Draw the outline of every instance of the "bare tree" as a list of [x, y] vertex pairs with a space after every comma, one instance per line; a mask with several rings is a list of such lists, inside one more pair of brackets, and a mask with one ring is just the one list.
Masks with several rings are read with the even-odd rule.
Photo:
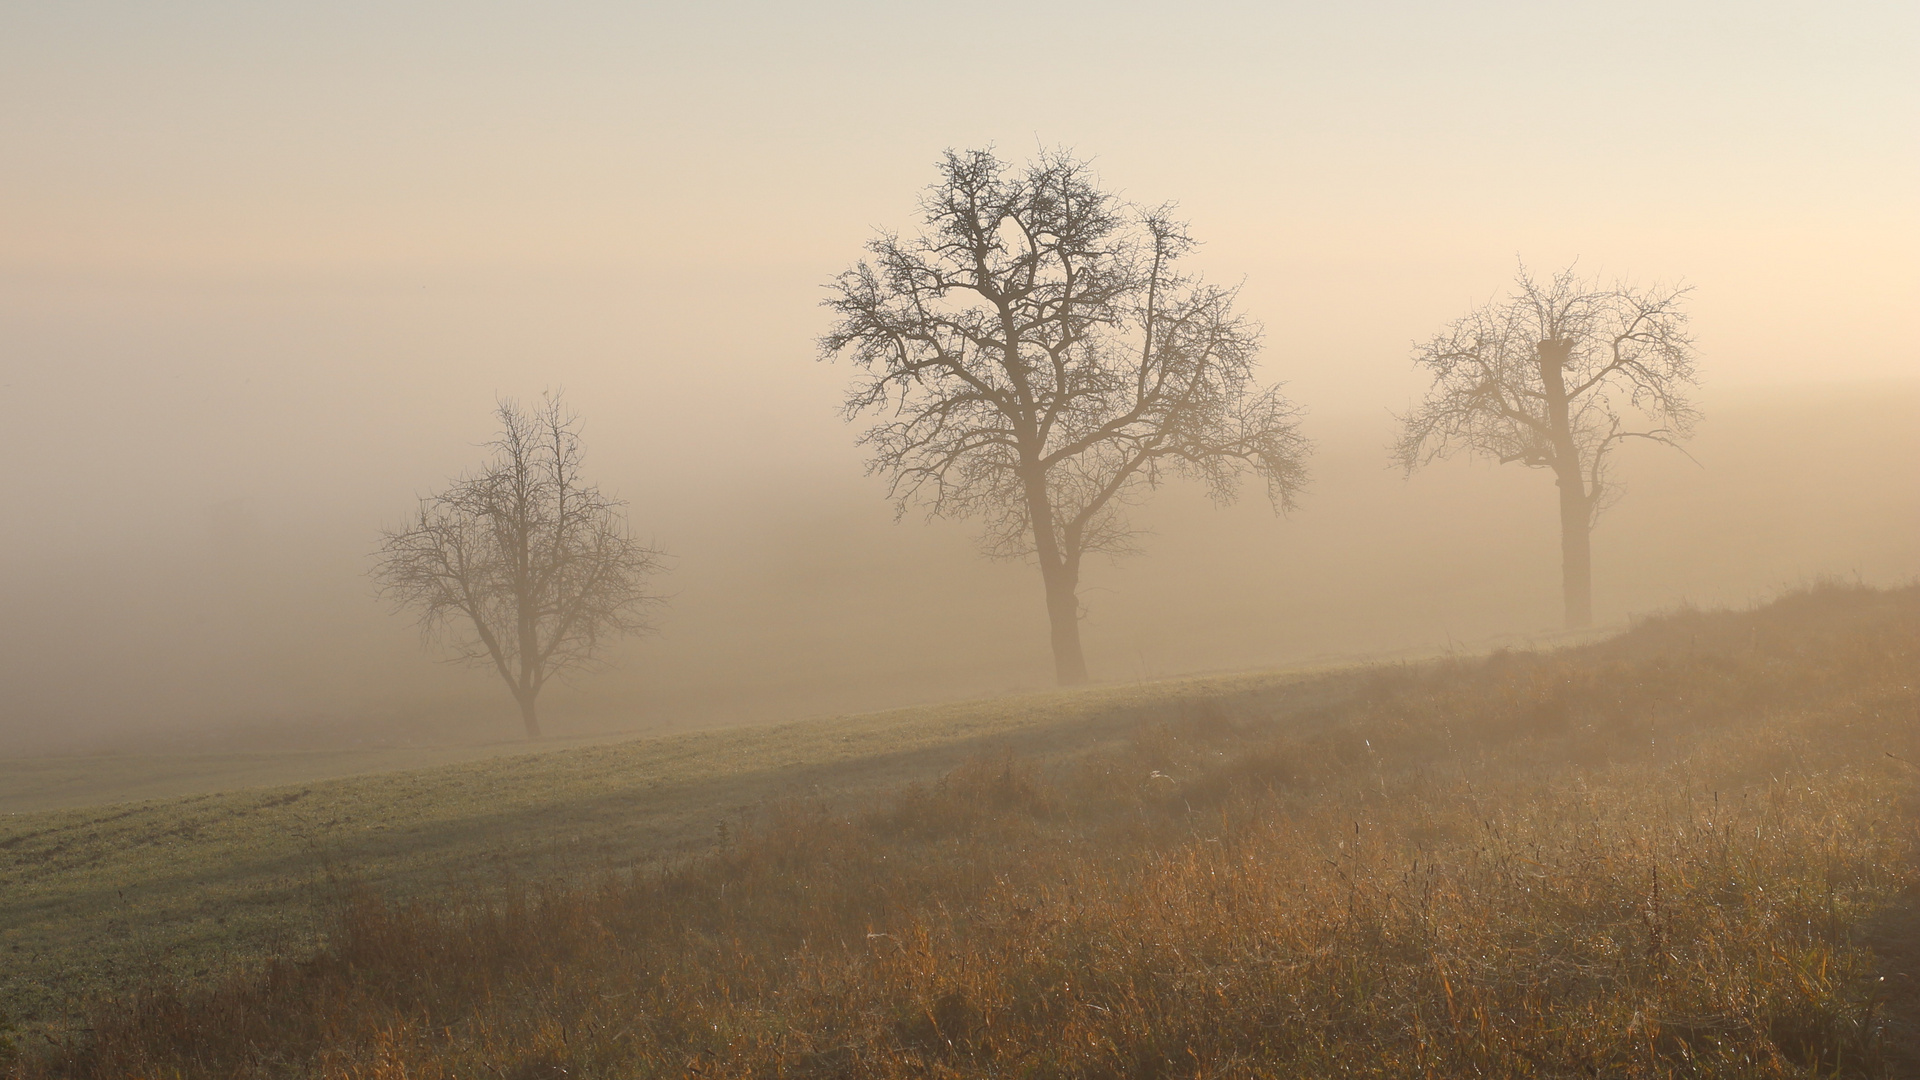
[[479, 473], [457, 480], [444, 492], [421, 499], [416, 519], [406, 528], [384, 532], [375, 573], [384, 597], [418, 613], [425, 636], [451, 641], [460, 659], [496, 670], [518, 702], [528, 738], [541, 736], [536, 703], [543, 686], [554, 676], [596, 665], [610, 640], [651, 629], [645, 615], [661, 598], [647, 589], [648, 578], [661, 569], [661, 554], [631, 537], [621, 503], [580, 480], [579, 419], [551, 395], [530, 411], [509, 400], [498, 404], [499, 435], [489, 444], [494, 457]]
[[1424, 402], [1402, 419], [1403, 431], [1392, 452], [1406, 472], [1457, 451], [1553, 471], [1559, 491], [1565, 619], [1570, 628], [1591, 624], [1591, 531], [1601, 512], [1617, 500], [1621, 489], [1609, 479], [1610, 453], [1628, 439], [1648, 440], [1674, 446], [1689, 436], [1698, 415], [1684, 393], [1695, 382], [1694, 351], [1682, 305], [1689, 288], [1604, 287], [1567, 269], [1543, 284], [1521, 267], [1512, 296], [1470, 313], [1415, 350], [1415, 363], [1431, 371], [1434, 382]]
[[888, 477], [901, 509], [916, 501], [934, 515], [984, 516], [989, 555], [1035, 557], [1043, 577], [1057, 677], [1063, 685], [1086, 681], [1077, 596], [1082, 560], [1087, 553], [1133, 550], [1125, 509], [1172, 471], [1203, 479], [1217, 501], [1228, 501], [1248, 468], [1264, 478], [1276, 509], [1287, 509], [1304, 477], [1305, 442], [1296, 430], [1294, 406], [1252, 380], [1260, 328], [1233, 310], [1237, 290], [1210, 285], [1176, 268], [1194, 245], [1166, 206], [1141, 210], [1098, 188], [1086, 163], [1054, 153], [1016, 169], [985, 151], [948, 152], [922, 202], [924, 231], [910, 238], [884, 232], [867, 246], [872, 257], [836, 278], [828, 301], [839, 322], [821, 342], [823, 359], [847, 354], [861, 369], [844, 405], [848, 419], [877, 414], [861, 441], [871, 450], [870, 470]]

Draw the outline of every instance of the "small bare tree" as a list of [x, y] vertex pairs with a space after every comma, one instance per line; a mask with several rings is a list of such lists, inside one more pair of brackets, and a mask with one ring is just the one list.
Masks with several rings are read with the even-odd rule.
[[1393, 449], [1396, 462], [1408, 472], [1457, 451], [1553, 471], [1559, 491], [1565, 621], [1570, 628], [1591, 624], [1591, 531], [1601, 512], [1617, 500], [1621, 489], [1609, 479], [1610, 453], [1628, 439], [1648, 440], [1674, 446], [1689, 436], [1698, 415], [1684, 393], [1695, 382], [1694, 351], [1682, 305], [1689, 289], [1609, 287], [1579, 278], [1571, 267], [1542, 284], [1521, 268], [1511, 297], [1475, 310], [1415, 350], [1415, 363], [1431, 371], [1434, 383], [1425, 400], [1402, 420], [1403, 432]]
[[425, 636], [451, 641], [460, 659], [494, 669], [518, 702], [528, 738], [541, 736], [536, 704], [540, 691], [553, 676], [596, 665], [610, 640], [651, 629], [645, 615], [661, 598], [647, 589], [648, 578], [661, 569], [661, 554], [630, 536], [622, 503], [580, 480], [579, 419], [551, 395], [530, 411], [509, 400], [498, 405], [499, 435], [489, 444], [494, 457], [479, 473], [457, 480], [444, 492], [421, 499], [417, 517], [407, 528], [385, 531], [374, 574], [383, 594], [400, 608], [416, 610]]
[[935, 515], [977, 515], [986, 518], [985, 548], [991, 556], [1034, 556], [1043, 576], [1056, 672], [1062, 685], [1086, 681], [1077, 593], [1083, 556], [1133, 550], [1124, 509], [1174, 470], [1206, 481], [1218, 502], [1233, 498], [1238, 478], [1249, 468], [1264, 478], [1276, 509], [1287, 509], [1303, 479], [1307, 445], [1295, 429], [1295, 409], [1275, 391], [1253, 383], [1260, 328], [1235, 311], [1236, 290], [1209, 285], [1176, 269], [1193, 244], [1166, 206], [1143, 211], [1098, 188], [1087, 164], [1064, 154], [1043, 155], [1025, 168], [1011, 168], [988, 151], [948, 152], [922, 202], [924, 231], [910, 239], [886, 232], [867, 245], [872, 257], [836, 278], [828, 304], [839, 320], [822, 342], [822, 358], [848, 354], [861, 370], [846, 400], [846, 416], [878, 415], [863, 437], [873, 471], [888, 477], [901, 509], [917, 501]]

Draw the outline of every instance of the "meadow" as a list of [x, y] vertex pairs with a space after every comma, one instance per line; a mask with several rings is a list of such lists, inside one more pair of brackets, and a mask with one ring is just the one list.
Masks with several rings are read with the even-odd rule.
[[[122, 803], [165, 800], [253, 788], [298, 786], [343, 777], [410, 771], [503, 756], [522, 756], [528, 753], [527, 743], [511, 742], [332, 749], [255, 749], [251, 750], [42, 754], [0, 761], [0, 816], [54, 809], [80, 809]], [[608, 737], [546, 740], [541, 750], [614, 741]]]
[[[1195, 680], [578, 750], [283, 789], [4, 819], [6, 934], [38, 933], [38, 974], [7, 976], [10, 999], [85, 1020], [17, 1036], [16, 1077], [1252, 1076], [1920, 1076], [1920, 763], [1920, 591], [1825, 586], [1746, 612], [1674, 612], [1592, 645], [1316, 674]], [[177, 959], [95, 976], [109, 903], [124, 903], [125, 934]]]
[[[16, 1025], [16, 1041], [39, 1046], [74, 1025], [88, 1001], [154, 984], [196, 982], [310, 952], [322, 940], [343, 879], [392, 899], [438, 896], [516, 879], [560, 878], [617, 864], [705, 850], [755, 806], [800, 794], [853, 794], [947, 771], [990, 746], [1016, 746], [1027, 755], [1077, 753], [1126, 739], [1139, 719], [1199, 691], [1292, 693], [1291, 687], [1336, 683], [1341, 677], [1292, 672], [1046, 693], [826, 719], [575, 745], [564, 739], [480, 747], [281, 753], [98, 755], [19, 759], [1, 764], [0, 857], [0, 1014]], [[406, 767], [458, 754], [476, 758]]]

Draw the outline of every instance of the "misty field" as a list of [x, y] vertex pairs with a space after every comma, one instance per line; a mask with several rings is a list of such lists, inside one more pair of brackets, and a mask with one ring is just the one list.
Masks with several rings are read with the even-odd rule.
[[[842, 748], [855, 732], [793, 724], [658, 764], [660, 785], [693, 760], [747, 812], [700, 817], [708, 849], [646, 837], [644, 786], [622, 779], [621, 746], [125, 810], [199, 822], [181, 833], [182, 878], [208, 875], [234, 848], [206, 842], [215, 808], [271, 832], [354, 805], [356, 827], [405, 833], [405, 843], [333, 848], [334, 885], [302, 885], [326, 932], [270, 961], [114, 984], [56, 1044], [23, 1044], [14, 1072], [26, 1077], [1227, 1076], [1915, 1076], [1920, 899], [1920, 591], [1824, 587], [1745, 613], [1678, 612], [1592, 646], [1325, 675], [1048, 696], [991, 720], [975, 705], [965, 734], [901, 724], [874, 739], [924, 739], [897, 759]], [[97, 897], [134, 857], [107, 813], [7, 819], [8, 920]], [[228, 872], [236, 879], [299, 860], [291, 833]], [[280, 900], [235, 885], [224, 910]], [[726, 746], [758, 781], [728, 788]], [[838, 784], [772, 784], [814, 768]], [[488, 864], [481, 854], [494, 841], [524, 857]], [[27, 869], [26, 850], [62, 875], [44, 880]]]
[[[1121, 744], [1141, 722], [1194, 693], [1256, 693], [1273, 700], [1314, 700], [1339, 690], [1351, 676], [1308, 672], [1186, 680], [905, 709], [834, 719], [646, 738], [610, 744], [526, 750], [525, 744], [429, 750], [92, 756], [0, 762], [1, 810], [46, 806], [41, 812], [0, 812], [0, 1009], [39, 1043], [43, 1028], [67, 1028], [84, 1000], [158, 982], [195, 981], [314, 948], [343, 878], [392, 898], [430, 897], [502, 879], [555, 878], [705, 848], [753, 806], [799, 794], [868, 792], [909, 779], [937, 776], [992, 746], [1044, 757]], [[420, 759], [457, 753], [488, 757], [424, 768]], [[332, 778], [327, 773], [352, 769], [380, 774]]]

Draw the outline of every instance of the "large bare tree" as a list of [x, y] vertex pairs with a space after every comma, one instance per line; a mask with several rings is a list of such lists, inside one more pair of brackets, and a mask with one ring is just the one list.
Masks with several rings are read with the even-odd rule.
[[622, 503], [581, 480], [579, 421], [555, 396], [530, 409], [505, 400], [496, 409], [500, 432], [490, 444], [492, 458], [478, 473], [456, 480], [445, 491], [422, 499], [416, 517], [407, 527], [384, 532], [375, 573], [383, 594], [402, 608], [417, 611], [424, 635], [451, 642], [459, 658], [495, 670], [518, 702], [528, 738], [540, 737], [536, 698], [551, 677], [597, 664], [610, 640], [650, 629], [646, 614], [661, 598], [648, 589], [648, 578], [661, 569], [661, 553], [637, 541], [629, 532]]
[[1179, 268], [1193, 244], [1167, 206], [1142, 210], [1099, 188], [1086, 163], [1057, 152], [1018, 168], [983, 150], [946, 153], [922, 202], [922, 230], [912, 237], [883, 232], [867, 246], [871, 256], [834, 280], [828, 302], [839, 322], [822, 341], [822, 358], [847, 355], [860, 369], [845, 404], [847, 417], [876, 416], [863, 438], [872, 470], [887, 477], [902, 510], [915, 501], [935, 515], [981, 516], [989, 555], [1034, 557], [1043, 578], [1057, 676], [1063, 685], [1086, 681], [1077, 590], [1084, 556], [1133, 550], [1125, 509], [1172, 471], [1200, 478], [1221, 502], [1233, 497], [1239, 477], [1249, 469], [1264, 478], [1276, 509], [1288, 508], [1303, 478], [1307, 445], [1296, 430], [1294, 406], [1252, 377], [1260, 328], [1235, 311], [1236, 290], [1208, 284]]
[[1521, 268], [1509, 298], [1478, 308], [1415, 349], [1415, 363], [1431, 372], [1434, 382], [1425, 400], [1406, 416], [1393, 455], [1407, 472], [1457, 451], [1553, 472], [1559, 492], [1565, 620], [1569, 628], [1591, 625], [1591, 532], [1599, 516], [1621, 493], [1608, 474], [1612, 452], [1627, 440], [1646, 440], [1676, 446], [1690, 434], [1698, 415], [1685, 394], [1696, 380], [1693, 343], [1687, 332], [1686, 288], [1603, 286], [1566, 269], [1543, 283]]

